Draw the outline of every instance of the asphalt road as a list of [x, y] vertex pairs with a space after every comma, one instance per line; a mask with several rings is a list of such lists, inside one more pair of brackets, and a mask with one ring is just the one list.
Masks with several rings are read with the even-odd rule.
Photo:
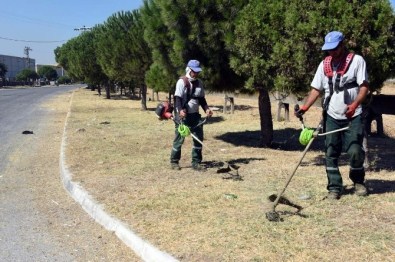
[[55, 88], [51, 87], [35, 88], [0, 89], [0, 139], [1, 143], [0, 152], [0, 173], [3, 171], [7, 162], [7, 158], [16, 142], [20, 137], [21, 132], [30, 129], [36, 129], [38, 121], [36, 121], [45, 116], [45, 112], [39, 108], [40, 104], [51, 97], [56, 95], [76, 88], [76, 86], [67, 86], [69, 87]]
[[[0, 261], [139, 261], [132, 252], [111, 233], [105, 230], [94, 222], [68, 194], [61, 184], [59, 173], [59, 157], [60, 143], [63, 132], [63, 126], [67, 111], [57, 110], [56, 105], [51, 108], [43, 107], [42, 103], [63, 95], [64, 100], [59, 100], [59, 104], [67, 105], [71, 91], [81, 86], [63, 86], [59, 87], [39, 87], [23, 89], [0, 89]], [[32, 131], [34, 134], [22, 134], [23, 131]]]

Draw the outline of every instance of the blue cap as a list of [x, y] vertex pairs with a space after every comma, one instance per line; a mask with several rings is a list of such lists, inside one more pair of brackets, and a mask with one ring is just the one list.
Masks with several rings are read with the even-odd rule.
[[188, 67], [195, 72], [200, 72], [203, 70], [200, 67], [200, 62], [197, 60], [190, 60], [187, 65], [187, 67]]
[[325, 36], [325, 42], [323, 46], [322, 45], [322, 50], [328, 50], [335, 49], [338, 45], [344, 38], [343, 34], [341, 32], [337, 31], [332, 31]]

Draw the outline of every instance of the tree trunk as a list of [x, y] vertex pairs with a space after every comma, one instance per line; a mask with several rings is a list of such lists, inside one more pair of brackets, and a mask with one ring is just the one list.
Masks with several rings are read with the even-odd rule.
[[258, 100], [260, 117], [261, 131], [261, 146], [266, 147], [270, 147], [272, 143], [273, 139], [273, 126], [271, 110], [271, 105], [270, 100], [269, 93], [266, 89], [262, 88], [259, 88], [259, 96]]
[[105, 85], [106, 97], [106, 99], [111, 99], [110, 91], [110, 87], [108, 83]]
[[155, 101], [155, 92], [153, 88], [152, 90], [151, 97], [152, 101]]
[[146, 104], [147, 98], [147, 89], [146, 91], [147, 87], [144, 85], [142, 85], [140, 91], [141, 89], [141, 102], [142, 110], [147, 110], [147, 102]]
[[101, 84], [98, 84], [97, 87], [98, 95], [101, 96]]

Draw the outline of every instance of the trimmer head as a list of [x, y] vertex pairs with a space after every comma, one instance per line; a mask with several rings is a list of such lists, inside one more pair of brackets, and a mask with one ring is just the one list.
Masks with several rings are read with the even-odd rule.
[[226, 167], [220, 168], [217, 171], [217, 173], [226, 173], [230, 175], [222, 178], [224, 179], [240, 180], [244, 180], [243, 179], [239, 174], [238, 170], [240, 167], [236, 165], [227, 163], [228, 164]]
[[277, 204], [282, 204], [296, 208], [298, 210], [294, 213], [297, 214], [303, 209], [303, 207], [292, 202], [285, 197], [283, 196], [278, 197], [278, 195], [274, 194], [273, 194], [268, 197], [269, 201], [274, 202], [272, 206], [272, 210], [268, 212], [265, 213], [266, 217], [269, 221], [276, 222], [283, 221], [279, 213], [275, 211]]
[[234, 172], [235, 170], [238, 175], [238, 170], [240, 167], [236, 165], [232, 164], [229, 164], [225, 167], [219, 168], [217, 171], [217, 173], [227, 173], [233, 170]]
[[[265, 213], [267, 219], [272, 222], [278, 222], [282, 221], [282, 220], [279, 214], [275, 210], [276, 205], [277, 207], [277, 203], [273, 203], [271, 207], [272, 210]], [[273, 202], [277, 199], [277, 195], [273, 194], [268, 197], [269, 201]]]
[[279, 214], [275, 211], [269, 211], [271, 212], [266, 212], [266, 214], [265, 214], [267, 219], [272, 222], [278, 222], [282, 221], [282, 220]]

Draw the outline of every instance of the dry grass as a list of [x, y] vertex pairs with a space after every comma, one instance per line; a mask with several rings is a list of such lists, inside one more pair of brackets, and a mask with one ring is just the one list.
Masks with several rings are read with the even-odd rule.
[[[303, 210], [298, 214], [290, 206], [280, 205], [275, 210], [283, 212], [283, 223], [269, 222], [265, 217], [265, 212], [270, 211], [270, 203], [266, 198], [284, 186], [287, 174], [291, 172], [300, 158], [303, 147], [297, 142], [301, 124], [291, 115], [291, 122], [274, 122], [274, 137], [279, 147], [275, 149], [265, 149], [257, 147], [260, 133], [259, 115], [256, 98], [236, 97], [235, 102], [237, 106], [235, 114], [222, 114], [219, 110], [205, 127], [205, 144], [216, 154], [204, 149], [204, 163], [209, 167], [207, 172], [201, 173], [191, 170], [190, 161], [191, 137], [187, 138], [183, 148], [182, 171], [169, 170], [169, 158], [175, 127], [170, 121], [158, 122], [153, 111], [158, 102], [148, 102], [149, 111], [140, 111], [140, 101], [122, 100], [107, 100], [88, 90], [80, 89], [74, 95], [68, 129], [67, 162], [78, 181], [111, 213], [132, 227], [138, 234], [163, 250], [183, 261], [393, 261], [395, 249], [395, 165], [393, 149], [395, 142], [395, 116], [383, 116], [387, 138], [372, 137], [369, 141], [373, 169], [367, 172], [367, 184], [372, 192], [368, 198], [360, 198], [351, 193], [352, 182], [348, 178], [347, 158], [342, 158], [341, 167], [347, 194], [335, 203], [323, 200], [326, 194], [326, 175], [323, 163], [322, 140], [316, 140], [307, 154], [285, 193], [287, 198], [302, 206]], [[239, 173], [244, 180], [223, 179], [226, 175], [217, 173], [218, 166], [224, 159], [240, 166]], [[312, 108], [306, 116], [305, 123], [309, 126], [314, 126], [319, 122], [320, 108]], [[208, 94], [207, 99], [211, 106], [222, 107], [223, 97]], [[395, 91], [395, 86], [388, 86], [383, 93]], [[238, 196], [233, 199], [229, 194]], [[273, 104], [273, 113], [277, 110]]]

